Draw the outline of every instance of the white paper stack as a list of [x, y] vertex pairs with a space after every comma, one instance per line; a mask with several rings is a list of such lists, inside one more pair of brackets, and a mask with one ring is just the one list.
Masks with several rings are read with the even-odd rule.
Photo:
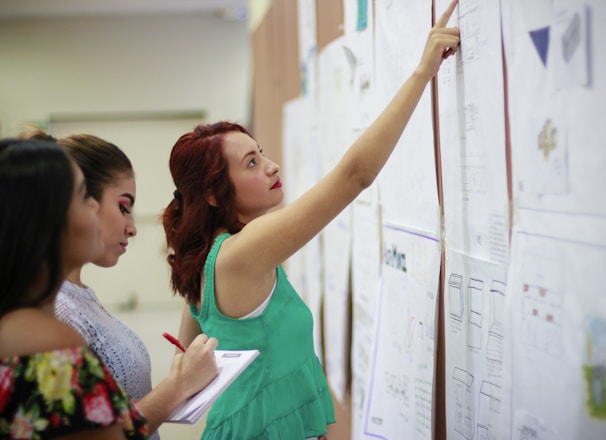
[[210, 408], [216, 400], [227, 388], [248, 366], [259, 354], [258, 350], [229, 351], [223, 350], [215, 350], [215, 357], [219, 372], [218, 376], [208, 385], [202, 390], [188, 399], [179, 406], [168, 419], [167, 422], [189, 424], [196, 424], [200, 419]]

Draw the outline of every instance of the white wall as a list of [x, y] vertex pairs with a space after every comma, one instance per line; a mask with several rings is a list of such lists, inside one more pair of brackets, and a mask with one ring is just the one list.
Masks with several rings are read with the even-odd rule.
[[0, 20], [0, 136], [16, 135], [21, 121], [45, 122], [50, 114], [84, 112], [161, 111], [206, 110], [210, 120], [227, 119], [248, 123], [250, 118], [250, 47], [246, 22], [225, 22], [209, 13], [186, 16], [149, 16]]
[[[0, 20], [0, 136], [17, 135], [22, 121], [46, 123], [51, 115], [101, 113], [206, 111], [208, 121], [228, 119], [249, 125], [251, 89], [250, 47], [246, 23], [224, 21], [213, 16], [200, 14], [188, 16], [168, 16]], [[82, 279], [95, 289], [101, 301], [112, 309], [137, 332], [147, 345], [152, 359], [153, 383], [157, 384], [167, 373], [174, 348], [161, 337], [163, 330], [177, 334], [183, 301], [170, 295], [168, 269], [163, 250], [163, 231], [154, 216], [170, 199], [173, 189], [168, 172], [168, 154], [178, 134], [192, 129], [194, 122], [184, 121], [126, 121], [115, 123], [84, 122], [52, 124], [53, 134], [59, 136], [79, 131], [96, 134], [121, 146], [132, 160], [137, 176], [137, 202], [134, 213], [140, 233], [130, 242], [129, 249], [115, 268], [101, 269], [87, 264]], [[199, 439], [204, 423], [194, 426], [165, 424], [161, 429], [163, 438]], [[124, 306], [134, 296], [140, 306], [128, 312]]]
[[[68, 113], [78, 116], [104, 113], [205, 111], [208, 121], [227, 119], [247, 124], [250, 119], [250, 45], [246, 23], [221, 20], [211, 14], [195, 14], [190, 16], [141, 16], [0, 20], [0, 136], [13, 136], [22, 130], [21, 122], [47, 123], [50, 117]], [[49, 124], [48, 129], [57, 137], [79, 132], [94, 134], [120, 146], [132, 160], [137, 180], [137, 201], [134, 212], [139, 234], [130, 243], [129, 250], [115, 267], [107, 269], [86, 265], [82, 280], [94, 288], [105, 305], [115, 307], [135, 298], [139, 304], [176, 304], [169, 289], [169, 274], [164, 247], [164, 234], [157, 217], [171, 198], [174, 187], [168, 171], [168, 160], [171, 148], [180, 135], [192, 129], [197, 122], [192, 120], [110, 121], [90, 121], [84, 120]]]

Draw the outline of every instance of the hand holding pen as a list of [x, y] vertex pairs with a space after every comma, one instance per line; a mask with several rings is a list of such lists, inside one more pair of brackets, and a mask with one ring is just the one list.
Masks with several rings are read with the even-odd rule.
[[180, 393], [184, 399], [189, 397], [207, 386], [218, 374], [218, 370], [214, 355], [214, 351], [218, 343], [216, 339], [203, 334], [198, 335], [187, 348], [176, 338], [168, 333], [163, 333], [163, 336], [171, 343], [177, 347], [183, 353], [177, 353], [174, 358], [169, 375], [176, 379], [174, 382], [180, 389]]

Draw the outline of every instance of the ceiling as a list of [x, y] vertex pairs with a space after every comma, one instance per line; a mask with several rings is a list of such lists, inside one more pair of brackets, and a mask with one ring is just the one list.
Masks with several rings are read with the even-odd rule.
[[47, 17], [83, 16], [100, 15], [128, 15], [169, 14], [208, 13], [214, 13], [226, 19], [241, 20], [246, 19], [246, 10], [247, 0], [101, 0], [0, 0], [0, 18]]

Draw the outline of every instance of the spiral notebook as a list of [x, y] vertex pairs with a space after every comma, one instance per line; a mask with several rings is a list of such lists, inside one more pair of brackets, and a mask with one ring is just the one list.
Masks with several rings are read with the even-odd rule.
[[218, 376], [208, 385], [202, 390], [188, 399], [179, 406], [167, 420], [166, 422], [188, 424], [196, 424], [200, 419], [210, 408], [216, 400], [231, 384], [252, 362], [259, 354], [259, 350], [244, 350], [240, 351], [222, 350], [215, 350], [215, 357], [219, 372]]

